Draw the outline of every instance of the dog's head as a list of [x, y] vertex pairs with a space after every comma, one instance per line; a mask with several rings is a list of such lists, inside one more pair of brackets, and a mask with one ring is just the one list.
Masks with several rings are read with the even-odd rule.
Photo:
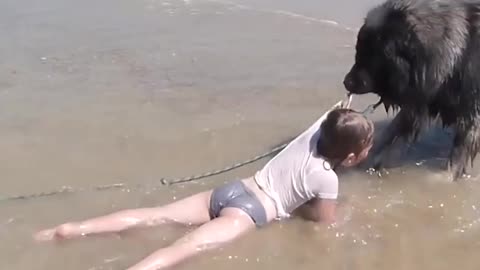
[[395, 10], [390, 10], [383, 7], [370, 11], [358, 33], [357, 37], [355, 61], [351, 69], [344, 78], [344, 85], [348, 92], [355, 94], [375, 93], [382, 97], [382, 99], [391, 100], [395, 103], [406, 97], [409, 87], [412, 82], [412, 71], [415, 60], [422, 52], [418, 47], [419, 43], [412, 28], [407, 22], [406, 15], [403, 11]]

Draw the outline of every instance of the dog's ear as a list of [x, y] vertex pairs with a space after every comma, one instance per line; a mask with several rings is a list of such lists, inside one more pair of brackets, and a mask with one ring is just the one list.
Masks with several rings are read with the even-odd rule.
[[420, 89], [424, 89], [426, 82], [426, 60], [425, 49], [412, 27], [407, 20], [408, 18], [403, 11], [392, 11], [389, 15], [382, 31], [383, 35], [383, 52], [387, 60], [387, 68], [390, 75], [388, 83], [392, 89], [396, 89], [396, 95], [403, 98], [414, 99], [422, 98], [423, 93], [418, 93]]
[[385, 52], [387, 60], [387, 65], [388, 73], [390, 74], [388, 84], [391, 89], [397, 89], [398, 93], [394, 94], [401, 96], [405, 96], [409, 89], [410, 80], [410, 76], [412, 73], [412, 66], [407, 57], [401, 54], [402, 47], [403, 45], [398, 44], [398, 40], [390, 40], [385, 48]]

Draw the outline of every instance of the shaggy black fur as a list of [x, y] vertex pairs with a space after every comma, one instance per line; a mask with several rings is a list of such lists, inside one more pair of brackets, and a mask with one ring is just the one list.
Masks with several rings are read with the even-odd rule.
[[455, 133], [448, 165], [456, 181], [466, 170], [469, 160], [472, 166], [475, 158], [480, 149], [480, 1], [454, 0], [387, 0], [386, 2], [369, 11], [357, 37], [355, 63], [345, 78], [344, 85], [349, 92], [354, 94], [375, 93], [381, 97], [387, 113], [391, 107], [399, 112], [384, 133], [380, 142], [376, 144], [373, 151], [375, 163], [374, 168], [379, 170], [383, 166], [382, 161], [396, 140], [415, 141], [421, 131], [436, 119], [440, 120], [444, 127], [452, 127]]

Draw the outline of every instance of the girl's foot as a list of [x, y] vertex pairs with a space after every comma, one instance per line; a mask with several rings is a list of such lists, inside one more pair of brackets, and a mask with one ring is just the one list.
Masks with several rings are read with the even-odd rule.
[[34, 239], [38, 241], [50, 241], [56, 239], [65, 239], [72, 238], [76, 236], [78, 236], [76, 232], [77, 225], [70, 223], [66, 223], [53, 228], [40, 231], [35, 234], [34, 235]]

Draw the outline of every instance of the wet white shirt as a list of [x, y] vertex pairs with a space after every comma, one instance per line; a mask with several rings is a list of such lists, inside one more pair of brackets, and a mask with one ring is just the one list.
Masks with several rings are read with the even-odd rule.
[[320, 125], [324, 121], [331, 109], [323, 115], [311, 126], [291, 142], [279, 153], [273, 158], [260, 170], [255, 175], [255, 180], [257, 184], [275, 202], [278, 218], [282, 218], [289, 217], [291, 212], [301, 205], [313, 198], [332, 199], [336, 199], [338, 195], [338, 177], [328, 162], [319, 156], [315, 155], [317, 141], [320, 134]]

